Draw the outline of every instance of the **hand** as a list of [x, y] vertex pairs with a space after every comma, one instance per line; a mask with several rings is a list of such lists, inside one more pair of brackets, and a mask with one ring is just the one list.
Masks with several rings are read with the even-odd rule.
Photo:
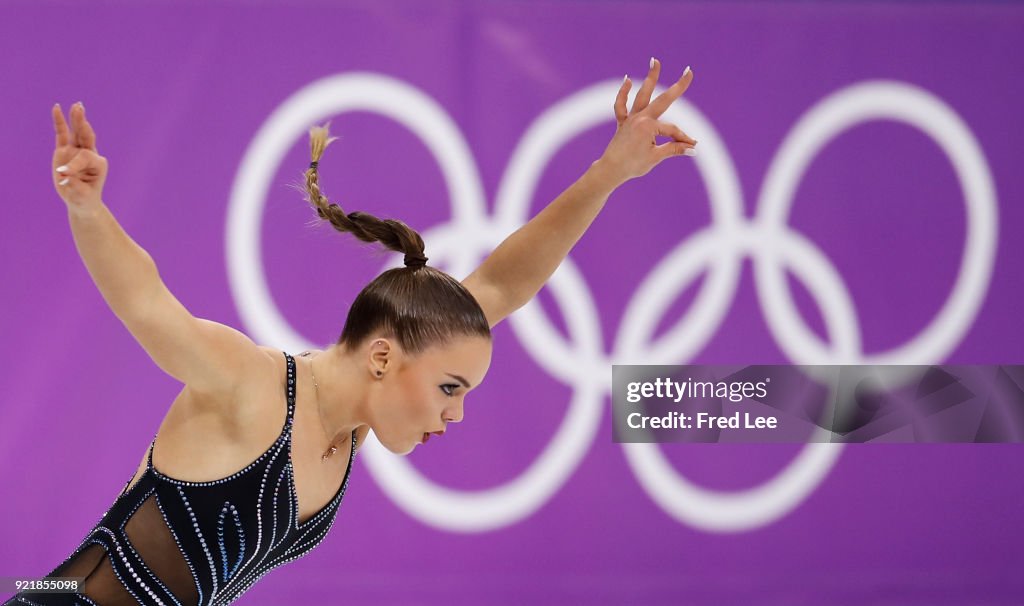
[[[693, 78], [692, 71], [687, 70], [672, 86], [652, 101], [650, 97], [657, 83], [660, 70], [660, 61], [652, 58], [650, 70], [635, 98], [631, 109], [627, 113], [626, 102], [631, 83], [627, 76], [618, 92], [614, 106], [617, 123], [616, 132], [599, 160], [595, 164], [600, 166], [609, 178], [617, 185], [633, 178], [645, 175], [656, 165], [666, 158], [679, 155], [696, 155], [695, 141], [674, 124], [657, 119], [687, 90]], [[656, 136], [672, 137], [671, 141], [658, 146]]]
[[56, 146], [53, 156], [53, 174], [55, 189], [71, 211], [90, 211], [102, 203], [101, 196], [108, 168], [107, 159], [97, 154], [95, 133], [86, 119], [84, 107], [80, 102], [73, 105], [69, 112], [71, 127], [70, 132], [59, 104], [55, 104], [52, 110], [56, 139]]

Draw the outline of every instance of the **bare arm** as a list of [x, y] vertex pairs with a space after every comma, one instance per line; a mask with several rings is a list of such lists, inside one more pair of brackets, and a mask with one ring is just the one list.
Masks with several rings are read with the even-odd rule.
[[[667, 157], [678, 155], [694, 155], [696, 142], [676, 126], [656, 119], [685, 91], [693, 77], [688, 68], [675, 84], [648, 105], [660, 71], [660, 64], [652, 58], [650, 71], [635, 99], [631, 111], [626, 112], [626, 100], [630, 85], [628, 78], [623, 82], [614, 105], [617, 126], [616, 133], [601, 157], [579, 178], [531, 220], [503, 241], [463, 283], [481, 305], [492, 327], [534, 297], [596, 218], [613, 190], [626, 181], [645, 174]], [[660, 145], [655, 144], [658, 135], [671, 137], [673, 141]]]
[[76, 248], [92, 279], [114, 314], [123, 321], [139, 316], [154, 297], [161, 283], [155, 263], [148, 253], [129, 237], [104, 203], [100, 202], [85, 209], [68, 208], [68, 217]]
[[593, 222], [616, 186], [609, 178], [597, 160], [586, 172], [527, 223], [506, 238], [463, 283], [481, 304], [492, 327], [533, 298]]
[[129, 237], [100, 198], [108, 163], [96, 153], [95, 136], [84, 115], [84, 108], [76, 104], [70, 113], [73, 130], [69, 130], [59, 107], [53, 109], [57, 146], [54, 156], [55, 188], [67, 204], [69, 220], [77, 250], [94, 282], [111, 309], [160, 368], [195, 391], [219, 396], [208, 401], [230, 402], [242, 378], [256, 366], [265, 364], [269, 360], [257, 346], [242, 333], [224, 325], [193, 317], [165, 286], [150, 255]]
[[111, 309], [156, 364], [165, 372], [197, 392], [219, 395], [231, 395], [255, 363], [263, 361], [264, 355], [249, 338], [233, 328], [193, 316], [171, 293], [159, 276], [156, 264], [148, 253], [128, 236], [102, 201], [87, 212], [69, 209], [69, 219], [77, 249], [94, 282]]

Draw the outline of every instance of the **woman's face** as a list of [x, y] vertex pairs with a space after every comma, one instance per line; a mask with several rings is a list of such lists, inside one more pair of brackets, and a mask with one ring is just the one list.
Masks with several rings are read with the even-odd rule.
[[380, 383], [375, 425], [373, 429], [375, 436], [388, 450], [397, 454], [408, 454], [428, 436], [436, 440], [450, 422], [460, 422], [463, 418], [463, 410], [466, 394], [480, 384], [489, 369], [492, 350], [491, 340], [482, 337], [464, 336], [456, 338], [446, 345], [432, 347], [413, 357], [401, 353], [394, 357], [395, 364], [391, 365]]

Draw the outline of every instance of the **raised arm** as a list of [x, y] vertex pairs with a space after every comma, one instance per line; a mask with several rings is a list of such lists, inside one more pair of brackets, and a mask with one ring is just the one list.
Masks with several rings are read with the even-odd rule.
[[[654, 100], [650, 100], [660, 72], [660, 63], [652, 58], [649, 72], [635, 98], [631, 109], [627, 112], [626, 101], [631, 84], [627, 75], [613, 103], [617, 125], [615, 134], [603, 153], [580, 177], [533, 218], [503, 241], [463, 283], [481, 305], [492, 327], [534, 297], [600, 212], [612, 191], [626, 181], [646, 174], [656, 165], [669, 156], [694, 155], [696, 142], [675, 125], [658, 119], [670, 105], [684, 93], [692, 80], [692, 72], [687, 67], [680, 79]], [[657, 145], [656, 136], [671, 137], [672, 141]]]
[[102, 200], [102, 189], [107, 173], [107, 161], [96, 151], [96, 137], [81, 104], [75, 104], [69, 112], [70, 130], [58, 104], [52, 110], [56, 139], [53, 166], [54, 186], [67, 206], [69, 221], [77, 249], [91, 277], [111, 309], [160, 368], [195, 391], [213, 396], [209, 401], [227, 402], [247, 370], [270, 359], [244, 334], [227, 326], [193, 317], [165, 286], [150, 255], [127, 235]]

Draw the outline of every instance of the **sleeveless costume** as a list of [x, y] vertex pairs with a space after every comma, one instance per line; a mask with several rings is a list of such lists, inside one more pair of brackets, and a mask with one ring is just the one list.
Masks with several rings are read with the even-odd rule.
[[8, 600], [3, 606], [61, 605], [72, 606], [134, 606], [138, 604], [172, 606], [224, 605], [231, 603], [271, 569], [301, 557], [320, 544], [333, 524], [347, 486], [356, 449], [356, 435], [352, 434], [352, 450], [343, 481], [333, 499], [309, 519], [300, 523], [291, 456], [292, 427], [295, 403], [295, 359], [283, 351], [287, 363], [286, 420], [280, 436], [261, 456], [233, 475], [215, 481], [191, 482], [170, 478], [152, 467], [152, 452], [156, 436], [148, 449], [146, 470], [133, 487], [130, 478], [118, 498], [70, 556], [47, 576], [86, 577], [75, 593], [20, 592]]

